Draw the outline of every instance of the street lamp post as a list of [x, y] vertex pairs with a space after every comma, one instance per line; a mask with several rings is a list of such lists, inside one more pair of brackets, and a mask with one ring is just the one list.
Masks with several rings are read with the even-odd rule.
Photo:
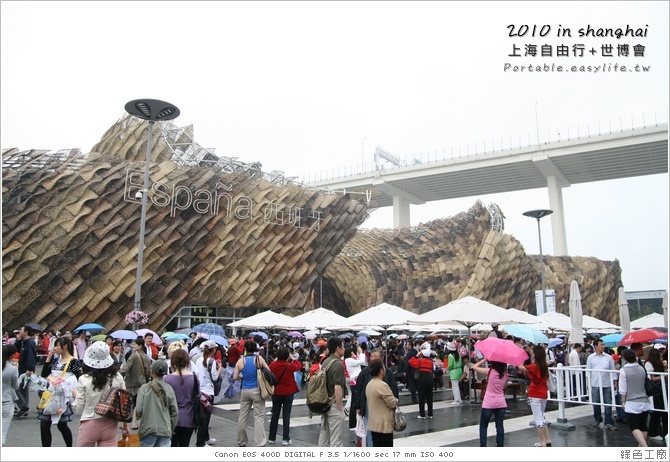
[[[148, 197], [148, 189], [150, 162], [152, 145], [152, 132], [154, 122], [159, 121], [172, 120], [179, 116], [180, 112], [177, 107], [169, 103], [163, 101], [151, 99], [138, 99], [126, 103], [125, 108], [126, 112], [141, 119], [149, 121], [148, 133], [143, 186], [142, 193], [140, 231], [138, 249], [138, 260], [133, 311], [140, 311], [141, 291], [141, 282], [143, 267], [144, 242], [146, 223], [146, 217]], [[137, 330], [137, 324], [133, 323], [133, 330]]]
[[524, 216], [532, 217], [537, 219], [538, 229], [539, 246], [540, 256], [541, 277], [542, 295], [542, 304], [543, 312], [546, 312], [546, 290], [545, 286], [544, 265], [542, 249], [541, 237], [540, 224], [540, 219], [545, 216], [552, 214], [553, 212], [552, 210], [544, 209], [534, 210], [528, 211], [523, 213]]

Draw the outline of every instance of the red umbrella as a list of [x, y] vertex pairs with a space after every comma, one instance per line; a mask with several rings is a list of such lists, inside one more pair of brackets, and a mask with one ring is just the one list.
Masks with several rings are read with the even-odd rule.
[[668, 333], [652, 328], [648, 328], [629, 332], [622, 338], [618, 345], [628, 345], [634, 343], [644, 343], [668, 337]]
[[521, 348], [516, 345], [510, 340], [500, 339], [496, 337], [490, 337], [475, 344], [475, 348], [479, 350], [489, 361], [495, 361], [510, 364], [516, 366], [524, 363], [528, 358], [527, 353]]

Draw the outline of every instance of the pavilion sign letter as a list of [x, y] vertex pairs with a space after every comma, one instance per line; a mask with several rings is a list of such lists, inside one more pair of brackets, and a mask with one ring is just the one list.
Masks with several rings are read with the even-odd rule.
[[[170, 184], [162, 182], [154, 182], [149, 185], [153, 194], [150, 199], [155, 206], [162, 207], [170, 207], [170, 216], [174, 217], [177, 212], [191, 208], [197, 213], [215, 215], [219, 213], [222, 201], [228, 217], [234, 216], [239, 220], [254, 220], [254, 202], [250, 197], [242, 195], [232, 196], [232, 186], [217, 182], [215, 191], [200, 189], [194, 192], [187, 186], [179, 184]], [[290, 206], [270, 202], [261, 206], [264, 222], [277, 225], [291, 225], [297, 228], [307, 227], [319, 231], [322, 212], [314, 210], [306, 210], [300, 207]], [[141, 203], [141, 194], [143, 187], [144, 171], [127, 169], [126, 174], [124, 192], [124, 201], [129, 202]]]

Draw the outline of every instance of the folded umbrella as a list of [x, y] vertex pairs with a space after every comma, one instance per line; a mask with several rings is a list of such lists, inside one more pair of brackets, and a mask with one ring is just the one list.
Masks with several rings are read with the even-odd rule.
[[475, 348], [479, 350], [489, 361], [495, 361], [512, 365], [517, 366], [524, 363], [528, 359], [528, 355], [525, 351], [510, 340], [502, 339], [495, 337], [490, 337], [475, 344]]

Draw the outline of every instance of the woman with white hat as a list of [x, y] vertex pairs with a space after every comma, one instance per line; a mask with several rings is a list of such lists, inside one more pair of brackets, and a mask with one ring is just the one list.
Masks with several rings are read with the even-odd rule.
[[[116, 363], [110, 354], [109, 346], [104, 341], [96, 341], [86, 349], [83, 360], [83, 366], [84, 374], [79, 378], [75, 403], [75, 410], [81, 413], [81, 418], [77, 441], [77, 447], [91, 447], [95, 446], [104, 447], [116, 447], [118, 438], [117, 421], [111, 418], [99, 415], [94, 412], [95, 407], [100, 401], [103, 394], [113, 387], [125, 388], [124, 379], [117, 369]], [[128, 435], [128, 424], [124, 422], [122, 429], [124, 435]]]

